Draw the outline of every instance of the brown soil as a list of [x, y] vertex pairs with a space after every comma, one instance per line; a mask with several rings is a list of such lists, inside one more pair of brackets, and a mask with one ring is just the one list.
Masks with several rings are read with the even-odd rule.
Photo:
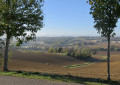
[[[70, 69], [72, 68], [65, 68], [62, 66], [70, 65], [86, 63], [85, 61], [80, 61], [68, 56], [57, 55], [42, 53], [35, 53], [37, 54], [33, 53], [33, 54], [28, 53], [24, 53], [16, 51], [14, 51], [13, 58], [13, 59], [9, 61], [8, 66], [10, 70], [18, 70], [29, 71], [38, 72], [49, 73], [62, 74], [62, 75], [66, 74], [70, 74], [74, 76], [77, 76], [89, 78], [96, 78], [107, 79], [107, 63], [105, 62], [97, 62], [94, 64], [93, 64], [86, 66], [74, 68]], [[111, 52], [111, 79], [114, 80], [120, 80], [120, 53], [118, 52]], [[99, 51], [97, 55], [106, 55], [106, 53], [101, 51], [100, 53]], [[98, 59], [101, 57], [95, 56], [94, 57], [94, 58], [98, 58]], [[1, 68], [2, 70], [2, 67]]]

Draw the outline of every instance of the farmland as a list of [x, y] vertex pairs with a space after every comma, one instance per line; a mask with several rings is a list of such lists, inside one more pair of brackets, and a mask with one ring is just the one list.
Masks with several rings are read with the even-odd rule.
[[[27, 43], [23, 43], [19, 48], [19, 49], [26, 50], [30, 50], [43, 51], [47, 52], [49, 49], [49, 48], [53, 47], [51, 48], [59, 48], [57, 47], [66, 48], [78, 48], [83, 47], [83, 46], [92, 49], [90, 50], [101, 51], [106, 51], [107, 49], [107, 39], [100, 37], [37, 37], [36, 40], [36, 42], [31, 41]], [[111, 38], [111, 51], [120, 51], [120, 45], [119, 41], [120, 43], [120, 38], [118, 37], [114, 37], [116, 38]], [[14, 41], [12, 41], [11, 45], [15, 44], [16, 43], [15, 39]], [[16, 48], [14, 45], [13, 48]]]
[[[74, 58], [68, 56], [56, 54], [42, 53], [30, 53], [26, 52], [26, 53], [20, 51], [14, 50], [13, 51], [13, 58], [9, 61], [8, 66], [9, 69], [12, 70], [18, 70], [34, 72], [48, 73], [52, 74], [69, 75], [82, 77], [87, 78], [96, 78], [105, 79], [106, 81], [107, 77], [106, 75], [107, 73], [107, 64], [105, 59], [106, 57], [106, 53], [105, 51], [101, 51], [97, 52], [97, 54], [92, 57], [92, 60], [78, 60]], [[114, 52], [113, 50], [111, 53], [111, 79], [114, 80], [119, 81], [120, 79], [120, 69], [119, 71], [120, 65], [120, 52], [118, 51]], [[66, 66], [71, 66], [69, 65], [73, 65], [73, 68], [70, 68]], [[2, 65], [0, 68], [1, 69], [2, 69]], [[2, 51], [1, 51], [2, 53], [4, 52]]]

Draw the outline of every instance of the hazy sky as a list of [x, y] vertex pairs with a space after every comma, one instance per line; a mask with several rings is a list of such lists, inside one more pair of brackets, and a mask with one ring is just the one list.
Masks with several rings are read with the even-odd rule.
[[[37, 33], [37, 36], [50, 36], [48, 37], [55, 36], [100, 36], [97, 32], [93, 26], [94, 26], [94, 21], [92, 17], [93, 16], [89, 14], [90, 10], [90, 5], [86, 3], [86, 0], [45, 0], [44, 7], [43, 6], [43, 11], [45, 16], [44, 21], [45, 26]], [[117, 24], [118, 27], [117, 27], [115, 31], [118, 36], [120, 36], [120, 24]]]

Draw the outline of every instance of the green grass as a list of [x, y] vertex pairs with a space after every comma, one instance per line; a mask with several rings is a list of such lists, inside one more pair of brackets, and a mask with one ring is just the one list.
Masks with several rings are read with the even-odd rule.
[[60, 55], [65, 55], [66, 57], [67, 53], [54, 53]]
[[[95, 62], [89, 62], [81, 64], [72, 65], [64, 66], [62, 67], [69, 68], [73, 68], [86, 66], [93, 64], [94, 64], [98, 61], [93, 61]], [[99, 56], [105, 58], [101, 60], [97, 60], [103, 62], [106, 60], [106, 56], [101, 55], [97, 55]]]
[[99, 55], [97, 55], [104, 58], [104, 61], [107, 57], [108, 56]]
[[45, 53], [41, 51], [40, 51], [28, 50], [17, 50], [24, 53]]
[[[108, 83], [107, 81], [98, 79], [86, 78], [79, 77], [75, 76], [68, 75], [64, 75], [50, 74], [46, 73], [32, 72], [18, 71], [12, 71], [6, 72], [0, 71], [0, 75], [14, 76], [26, 78], [41, 79], [51, 80], [56, 81], [60, 81], [72, 83], [78, 83], [88, 85], [120, 85], [120, 83], [119, 82], [115, 82], [113, 81]], [[115, 83], [117, 84], [112, 84]]]
[[72, 65], [64, 66], [62, 67], [68, 68], [72, 68], [81, 67], [93, 64], [96, 62], [89, 62], [87, 63], [80, 64]]
[[69, 45], [74, 45], [74, 43], [68, 43], [70, 44], [66, 44]]

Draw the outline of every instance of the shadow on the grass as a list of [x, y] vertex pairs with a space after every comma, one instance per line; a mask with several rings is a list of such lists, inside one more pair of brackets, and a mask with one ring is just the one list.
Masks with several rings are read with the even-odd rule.
[[19, 71], [10, 71], [8, 72], [13, 72], [13, 74], [18, 74], [25, 75], [29, 77], [30, 76], [39, 76], [48, 77], [53, 80], [59, 80], [67, 82], [73, 82], [77, 83], [86, 84], [86, 82], [91, 82], [92, 84], [92, 82], [96, 83], [100, 83], [102, 85], [102, 84], [115, 85], [120, 85], [120, 81], [111, 81], [113, 80], [109, 81], [95, 78], [86, 78], [75, 76], [69, 75], [65, 75], [51, 74], [47, 73], [33, 72]]

